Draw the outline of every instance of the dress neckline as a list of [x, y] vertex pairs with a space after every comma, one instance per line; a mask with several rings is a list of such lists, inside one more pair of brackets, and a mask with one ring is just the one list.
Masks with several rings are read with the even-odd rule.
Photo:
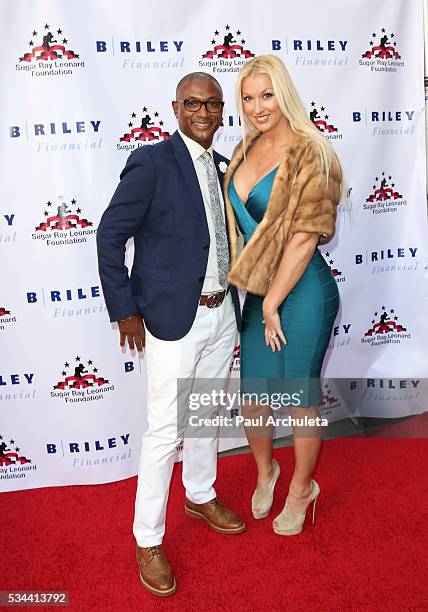
[[233, 185], [235, 192], [242, 204], [246, 207], [251, 195], [258, 185], [267, 178], [274, 172], [278, 170], [280, 164], [279, 164], [266, 174], [260, 179], [256, 182], [248, 193], [247, 199], [244, 204], [242, 199], [238, 193], [234, 182], [234, 176], [236, 171], [240, 164], [239, 163], [233, 174], [232, 179]]

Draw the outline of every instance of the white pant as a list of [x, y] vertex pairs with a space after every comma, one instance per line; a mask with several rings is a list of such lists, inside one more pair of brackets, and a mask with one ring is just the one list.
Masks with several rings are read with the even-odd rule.
[[[236, 325], [233, 305], [230, 292], [220, 307], [211, 309], [205, 306], [199, 306], [191, 329], [181, 340], [169, 341], [157, 339], [146, 330], [146, 341], [148, 428], [143, 437], [139, 468], [133, 532], [139, 546], [146, 547], [161, 544], [165, 531], [165, 519], [169, 488], [177, 447], [181, 440], [181, 432], [177, 430], [177, 379], [224, 379], [228, 377], [231, 358], [236, 338]], [[216, 437], [185, 437], [183, 447], [183, 481], [187, 496], [193, 503], [204, 503], [213, 499], [216, 495], [213, 485], [216, 479], [218, 441]]]

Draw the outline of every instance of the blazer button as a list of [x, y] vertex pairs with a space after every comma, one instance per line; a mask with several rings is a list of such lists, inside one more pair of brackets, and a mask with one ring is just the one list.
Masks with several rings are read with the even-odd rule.
[[203, 247], [204, 250], [208, 250], [209, 249], [209, 245], [208, 244], [204, 244]]
[[202, 276], [200, 277], [198, 278], [200, 279], [198, 279], [200, 283], [203, 283], [204, 281], [204, 277]]

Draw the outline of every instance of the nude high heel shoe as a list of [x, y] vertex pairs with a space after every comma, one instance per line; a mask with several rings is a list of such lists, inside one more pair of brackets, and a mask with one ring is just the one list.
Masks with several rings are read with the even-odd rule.
[[320, 490], [318, 483], [314, 480], [311, 480], [312, 489], [309, 497], [309, 501], [305, 513], [297, 513], [286, 501], [283, 511], [279, 514], [273, 522], [273, 531], [279, 535], [293, 535], [298, 534], [302, 531], [307, 511], [311, 503], [313, 503], [312, 520], [312, 524], [314, 523], [315, 515], [315, 509], [316, 503]]
[[256, 488], [252, 497], [252, 511], [254, 519], [261, 519], [266, 518], [269, 514], [272, 506], [274, 489], [278, 478], [280, 474], [280, 467], [276, 460], [272, 458], [273, 470], [271, 479], [266, 486]]

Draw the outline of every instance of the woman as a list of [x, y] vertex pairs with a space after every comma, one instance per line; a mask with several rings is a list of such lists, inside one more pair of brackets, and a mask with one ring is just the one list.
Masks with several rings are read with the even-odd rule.
[[[229, 278], [230, 282], [247, 290], [243, 311], [243, 326], [241, 336], [241, 392], [253, 392], [262, 389], [298, 392], [299, 406], [289, 408], [292, 418], [318, 417], [321, 399], [320, 372], [339, 304], [337, 284], [316, 245], [330, 242], [335, 232], [336, 209], [340, 200], [343, 184], [340, 164], [329, 142], [308, 118], [284, 64], [278, 57], [266, 55], [251, 59], [242, 69], [237, 86], [237, 102], [242, 123], [247, 129], [234, 154], [225, 177], [225, 186], [232, 266]], [[280, 535], [293, 535], [302, 530], [307, 508], [313, 502], [313, 517], [320, 488], [312, 477], [321, 444], [319, 428], [294, 425], [295, 468], [283, 511], [273, 522], [273, 530]], [[256, 519], [267, 517], [272, 505], [274, 488], [280, 472], [279, 464], [272, 458], [272, 427], [266, 424], [271, 409], [258, 404], [255, 408], [246, 403], [243, 416], [261, 417], [265, 424], [263, 436], [247, 427], [247, 436], [258, 468], [258, 483], [252, 499], [252, 512]], [[244, 248], [238, 257], [238, 234], [243, 236]], [[262, 380], [265, 387], [256, 384]]]

